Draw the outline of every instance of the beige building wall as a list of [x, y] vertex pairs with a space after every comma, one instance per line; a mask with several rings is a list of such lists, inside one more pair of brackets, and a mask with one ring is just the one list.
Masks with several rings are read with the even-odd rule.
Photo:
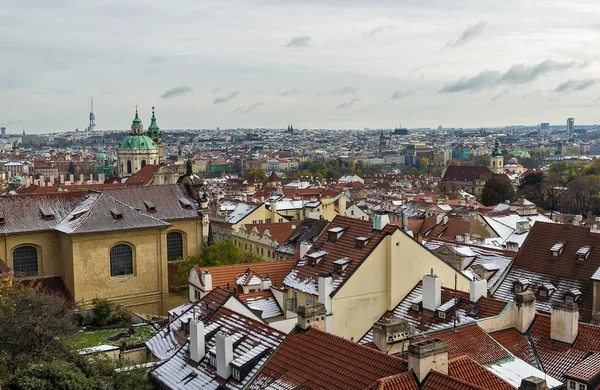
[[0, 238], [0, 248], [8, 266], [14, 269], [13, 256], [13, 250], [20, 246], [29, 245], [36, 247], [38, 254], [38, 265], [39, 277], [43, 277], [60, 275], [62, 270], [61, 262], [62, 256], [60, 248], [60, 238], [58, 232], [50, 231], [28, 233], [22, 234], [6, 235]]

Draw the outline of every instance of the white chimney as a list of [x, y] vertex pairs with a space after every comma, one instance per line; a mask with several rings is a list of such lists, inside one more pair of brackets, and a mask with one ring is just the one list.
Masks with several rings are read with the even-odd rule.
[[470, 302], [476, 303], [481, 297], [487, 296], [487, 281], [484, 279], [478, 280], [474, 279], [470, 281]]
[[233, 360], [233, 342], [232, 337], [223, 331], [219, 331], [215, 336], [215, 345], [216, 361], [217, 375], [223, 379], [227, 380], [231, 375], [231, 363]]
[[201, 275], [201, 280], [204, 287], [204, 292], [207, 293], [211, 291], [212, 289], [212, 276], [209, 271], [203, 271]]
[[73, 184], [74, 182], [74, 175], [72, 174], [70, 174], [69, 177], [70, 184]]
[[319, 275], [318, 286], [318, 301], [324, 305], [327, 312], [327, 314], [331, 314], [331, 310], [332, 306], [331, 296], [330, 296], [333, 291], [333, 281], [332, 277], [330, 273], [321, 272]]
[[385, 213], [375, 213], [373, 220], [373, 230], [380, 231], [382, 230], [389, 224], [390, 220], [389, 215]]
[[564, 301], [554, 301], [552, 305], [551, 318], [551, 330], [550, 339], [569, 344], [573, 343], [577, 337], [578, 333], [578, 325], [579, 309], [577, 303]]
[[433, 268], [430, 275], [425, 275], [423, 278], [423, 299], [422, 303], [424, 309], [433, 312], [441, 305], [441, 279], [437, 275], [433, 275]]
[[266, 276], [261, 279], [260, 285], [261, 291], [270, 290], [271, 284], [272, 283], [267, 274]]
[[60, 184], [64, 184], [65, 182], [64, 174], [63, 176], [62, 173], [59, 177]]
[[300, 258], [303, 258], [308, 252], [312, 246], [313, 244], [309, 242], [301, 242], [300, 245]]
[[530, 231], [530, 225], [528, 221], [518, 221], [516, 225], [516, 234], [522, 234]]
[[205, 338], [204, 325], [200, 318], [198, 313], [194, 313], [193, 317], [190, 321], [190, 328], [189, 345], [190, 359], [196, 363], [198, 363], [204, 357], [205, 353]]
[[346, 207], [347, 209], [346, 197], [345, 192], [342, 192], [342, 193], [338, 200], [338, 207], [339, 215], [344, 216], [346, 215]]

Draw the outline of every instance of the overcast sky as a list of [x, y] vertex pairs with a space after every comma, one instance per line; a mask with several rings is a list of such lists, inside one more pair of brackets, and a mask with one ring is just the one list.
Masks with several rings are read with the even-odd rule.
[[564, 125], [567, 117], [575, 117], [576, 124], [600, 122], [600, 2], [596, 0], [363, 0], [245, 0], [241, 1], [173, 0], [0, 0], [0, 123], [13, 133], [25, 130], [30, 133], [84, 129], [87, 125], [90, 95], [94, 97], [97, 129], [128, 129], [137, 103], [146, 127], [154, 104], [160, 128], [263, 127], [334, 128], [393, 127], [401, 122], [404, 127], [484, 127], [545, 122]]

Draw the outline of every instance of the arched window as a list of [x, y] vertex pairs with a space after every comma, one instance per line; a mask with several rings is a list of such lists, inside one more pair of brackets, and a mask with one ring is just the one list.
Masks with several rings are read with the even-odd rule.
[[141, 163], [141, 168], [144, 168], [146, 165], [146, 160], [142, 160]]
[[16, 248], [13, 252], [13, 262], [14, 272], [17, 277], [27, 277], [38, 276], [38, 256], [37, 249], [33, 246], [23, 246]]
[[167, 235], [167, 260], [172, 261], [183, 258], [183, 237], [181, 233], [177, 232], [168, 232]]
[[127, 173], [130, 174], [132, 173], [132, 164], [131, 160], [128, 160], [127, 163]]
[[133, 275], [133, 251], [132, 247], [126, 244], [119, 244], [110, 249], [110, 272], [111, 276]]

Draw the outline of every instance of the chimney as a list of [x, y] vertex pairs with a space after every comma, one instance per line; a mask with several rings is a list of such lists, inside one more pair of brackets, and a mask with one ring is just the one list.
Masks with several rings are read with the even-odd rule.
[[424, 379], [431, 370], [435, 370], [448, 375], [448, 346], [445, 341], [438, 339], [431, 339], [409, 345], [408, 352], [408, 371], [413, 370], [418, 379], [422, 383]]
[[64, 186], [65, 180], [64, 175], [61, 174], [59, 177], [59, 181], [61, 185], [62, 183]]
[[531, 376], [526, 378], [522, 379], [521, 384], [518, 389], [521, 390], [547, 390], [548, 388], [547, 384], [545, 379], [543, 379], [533, 376]]
[[516, 225], [516, 234], [522, 234], [530, 231], [530, 225], [528, 221], [518, 221]]
[[74, 175], [72, 174], [70, 174], [69, 177], [70, 184], [74, 184]]
[[312, 247], [312, 243], [306, 242], [300, 242], [299, 253], [299, 257], [300, 259], [303, 258], [310, 249]]
[[271, 223], [277, 223], [278, 221], [277, 206], [277, 202], [274, 200], [272, 200], [270, 204], [271, 206]]
[[332, 306], [331, 296], [330, 296], [333, 291], [333, 281], [331, 273], [322, 272], [319, 274], [318, 285], [318, 298], [319, 302], [325, 306], [326, 312], [327, 314], [331, 314], [331, 304]]
[[390, 319], [386, 318], [382, 318], [373, 325], [373, 339], [374, 343], [380, 351], [388, 353], [390, 345], [396, 342], [404, 340], [411, 335], [411, 328], [407, 320], [395, 318]]
[[433, 312], [441, 305], [441, 280], [438, 276], [433, 274], [433, 269], [431, 269], [431, 274], [423, 276], [423, 309]]
[[507, 241], [505, 245], [506, 245], [506, 251], [517, 252], [519, 251], [519, 247], [517, 242], [509, 241]]
[[298, 324], [300, 328], [305, 330], [311, 327], [324, 331], [326, 331], [326, 316], [327, 312], [324, 304], [320, 303], [312, 304], [299, 306], [297, 309], [297, 318]]
[[382, 212], [378, 212], [374, 214], [373, 223], [373, 230], [380, 231], [384, 229], [390, 221], [389, 216], [387, 213]]
[[98, 173], [98, 180], [99, 184], [103, 184], [105, 181], [105, 175], [104, 173], [100, 173], [99, 175]]
[[438, 225], [442, 223], [443, 219], [444, 216], [440, 214], [436, 214], [436, 225]]
[[533, 292], [529, 291], [525, 291], [516, 294], [514, 298], [518, 312], [516, 318], [517, 323], [515, 324], [515, 328], [522, 333], [526, 333], [534, 319], [536, 311], [535, 306], [535, 296]]
[[402, 214], [402, 227], [406, 230], [407, 230], [409, 226], [408, 217], [404, 211]]
[[470, 302], [476, 303], [481, 297], [487, 297], [487, 281], [484, 279], [478, 280], [474, 279], [470, 281]]
[[345, 216], [346, 216], [346, 191], [342, 191], [342, 195], [338, 198], [338, 215]]
[[268, 274], [266, 274], [265, 277], [262, 278], [260, 283], [260, 287], [262, 291], [270, 290], [271, 285], [271, 281], [268, 276]]
[[84, 176], [85, 175], [81, 174], [79, 176], [79, 184], [83, 184], [84, 180]]
[[216, 361], [217, 375], [223, 379], [227, 380], [231, 374], [231, 366], [230, 364], [233, 360], [233, 342], [232, 337], [223, 331], [219, 331], [215, 336], [215, 345]]
[[203, 271], [201, 275], [201, 280], [204, 287], [204, 295], [211, 291], [212, 289], [212, 276], [209, 271]]
[[190, 321], [190, 328], [189, 345], [190, 359], [198, 364], [205, 354], [205, 338], [204, 325], [200, 318], [198, 313], [194, 313], [193, 317]]
[[577, 304], [573, 302], [561, 301], [554, 301], [552, 305], [551, 318], [551, 329], [550, 338], [553, 340], [569, 344], [573, 343], [577, 337], [578, 333], [578, 325], [579, 309]]

